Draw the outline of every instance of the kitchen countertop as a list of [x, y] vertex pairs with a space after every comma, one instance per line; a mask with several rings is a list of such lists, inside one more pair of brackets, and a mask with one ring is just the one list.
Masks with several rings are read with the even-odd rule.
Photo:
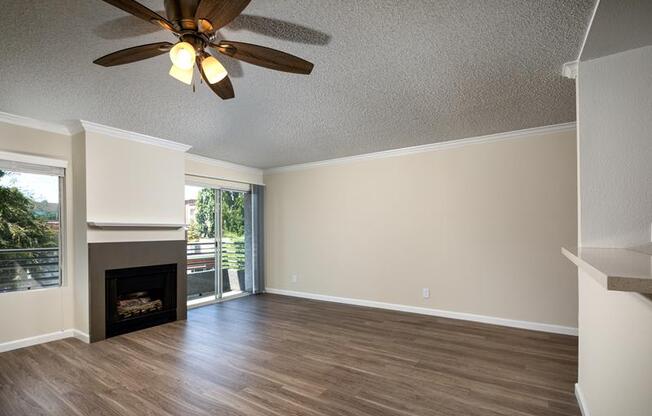
[[578, 267], [592, 276], [602, 284], [607, 290], [634, 292], [652, 294], [652, 243], [644, 246], [629, 248], [593, 248], [589, 247], [571, 248], [562, 248], [562, 253]]

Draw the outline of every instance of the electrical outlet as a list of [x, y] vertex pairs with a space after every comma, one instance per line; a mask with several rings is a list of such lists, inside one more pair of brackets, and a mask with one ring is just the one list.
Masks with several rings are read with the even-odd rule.
[[292, 283], [296, 283], [298, 279], [298, 278], [297, 274], [292, 274], [291, 277], [291, 281]]
[[429, 288], [423, 288], [422, 291], [422, 295], [424, 299], [428, 299], [430, 296], [430, 292]]

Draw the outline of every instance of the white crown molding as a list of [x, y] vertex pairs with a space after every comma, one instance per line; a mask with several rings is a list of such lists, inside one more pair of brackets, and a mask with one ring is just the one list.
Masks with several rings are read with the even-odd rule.
[[359, 299], [338, 297], [333, 296], [271, 288], [266, 288], [265, 292], [275, 294], [317, 300], [361, 306], [406, 312], [439, 317], [484, 323], [489, 324], [531, 330], [565, 335], [578, 336], [578, 328], [536, 322], [515, 320], [482, 315], [451, 311], [429, 308]]
[[370, 153], [347, 157], [326, 160], [266, 169], [263, 171], [265, 175], [286, 172], [303, 170], [327, 166], [339, 165], [358, 161], [388, 158], [413, 154], [451, 149], [471, 145], [496, 142], [513, 139], [521, 139], [554, 133], [572, 131], [576, 129], [576, 122], [571, 122], [560, 124], [526, 129], [475, 137], [438, 142], [434, 143], [390, 150]]
[[256, 175], [262, 175], [264, 170], [260, 169], [251, 167], [230, 162], [223, 161], [202, 156], [194, 154], [189, 153], [184, 157], [188, 160], [209, 165], [236, 171], [244, 172]]
[[80, 120], [74, 120], [76, 121], [71, 121], [66, 123], [65, 126], [69, 132], [67, 133], [71, 136], [77, 135], [76, 134], [84, 132], [85, 130]]
[[2, 122], [14, 125], [31, 128], [43, 131], [64, 135], [69, 135], [70, 133], [69, 129], [65, 125], [43, 121], [27, 117], [12, 114], [4, 112], [0, 112], [0, 122]]
[[184, 152], [189, 151], [192, 146], [176, 142], [142, 134], [107, 126], [83, 120], [79, 120], [83, 128], [87, 132], [102, 134], [115, 138], [133, 141], [165, 148], [172, 150]]
[[595, 6], [594, 7], [588, 24], [582, 41], [579, 53], [577, 57], [577, 61], [580, 61], [589, 35], [599, 6], [600, 4], [600, 0], [596, 0]]
[[129, 140], [165, 148], [178, 151], [187, 152], [192, 146], [176, 142], [142, 134], [111, 127], [83, 120], [67, 122], [63, 124], [48, 122], [8, 113], [4, 112], [0, 112], [0, 122], [41, 130], [63, 135], [70, 136], [77, 134], [83, 131], [98, 133], [121, 139]]
[[68, 168], [68, 162], [65, 160], [56, 159], [44, 157], [28, 154], [0, 151], [0, 159], [15, 162], [27, 163], [32, 164], [62, 168]]
[[578, 73], [578, 61], [571, 61], [573, 62], [568, 62], [563, 64], [562, 69], [562, 75], [566, 78], [573, 79], [573, 80], [577, 79]]
[[580, 388], [579, 383], [575, 383], [575, 394], [582, 416], [590, 416], [590, 413], [585, 399]]

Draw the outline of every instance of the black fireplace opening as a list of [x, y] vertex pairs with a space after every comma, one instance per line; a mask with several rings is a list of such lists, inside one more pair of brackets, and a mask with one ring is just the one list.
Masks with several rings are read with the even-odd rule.
[[176, 282], [177, 264], [162, 265], [106, 270], [106, 338], [173, 321], [176, 319], [177, 280]]

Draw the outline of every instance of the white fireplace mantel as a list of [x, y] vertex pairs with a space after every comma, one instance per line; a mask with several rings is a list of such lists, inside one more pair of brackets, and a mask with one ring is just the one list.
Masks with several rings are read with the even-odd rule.
[[163, 230], [178, 229], [182, 228], [187, 225], [183, 223], [164, 223], [132, 222], [119, 222], [97, 221], [88, 221], [87, 224], [91, 227], [105, 229], [159, 229]]

